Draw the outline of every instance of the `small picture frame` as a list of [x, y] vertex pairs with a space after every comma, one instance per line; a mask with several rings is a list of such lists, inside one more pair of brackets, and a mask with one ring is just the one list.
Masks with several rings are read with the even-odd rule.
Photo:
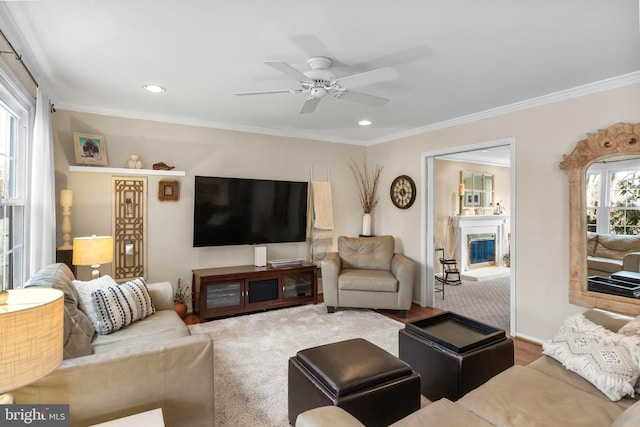
[[179, 182], [176, 180], [160, 180], [158, 186], [158, 200], [163, 201], [179, 201]]
[[82, 133], [78, 132], [74, 132], [74, 143], [76, 163], [80, 165], [96, 165], [107, 166], [107, 159], [106, 144], [104, 136]]

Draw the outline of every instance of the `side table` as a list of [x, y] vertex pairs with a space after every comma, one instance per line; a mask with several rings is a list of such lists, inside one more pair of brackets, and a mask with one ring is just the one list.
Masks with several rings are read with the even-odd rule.
[[507, 337], [504, 331], [451, 312], [445, 312], [440, 314], [406, 324], [399, 332], [399, 357], [421, 375], [421, 394], [433, 401], [445, 397], [450, 400], [455, 401], [470, 391], [480, 386], [497, 374], [514, 365], [514, 350], [513, 341]]

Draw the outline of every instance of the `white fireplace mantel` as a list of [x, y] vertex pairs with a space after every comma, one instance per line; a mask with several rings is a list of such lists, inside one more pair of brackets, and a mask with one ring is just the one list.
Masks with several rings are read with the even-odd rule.
[[468, 235], [472, 234], [489, 233], [495, 233], [496, 237], [495, 252], [496, 250], [496, 265], [503, 265], [502, 259], [504, 252], [505, 229], [508, 215], [460, 215], [451, 217], [452, 223], [455, 233], [455, 254], [461, 271], [469, 271]]

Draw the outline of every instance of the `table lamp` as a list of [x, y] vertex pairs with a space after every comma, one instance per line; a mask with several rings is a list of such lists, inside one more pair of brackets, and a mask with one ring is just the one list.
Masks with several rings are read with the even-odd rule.
[[73, 251], [72, 264], [81, 266], [90, 265], [92, 269], [92, 280], [99, 277], [99, 269], [101, 264], [109, 263], [113, 261], [113, 236], [98, 236], [94, 235], [90, 237], [79, 237], [73, 239]]
[[67, 189], [60, 190], [60, 204], [63, 208], [62, 213], [63, 217], [61, 229], [62, 233], [63, 243], [58, 249], [61, 250], [67, 250], [72, 249], [71, 240], [71, 231], [72, 229], [70, 219], [71, 211], [70, 209], [72, 205], [73, 199], [73, 195], [72, 191]]
[[2, 291], [4, 302], [0, 301], [0, 404], [11, 404], [14, 400], [9, 392], [31, 383], [53, 371], [63, 360], [63, 339], [64, 295], [62, 291], [50, 288], [27, 288]]

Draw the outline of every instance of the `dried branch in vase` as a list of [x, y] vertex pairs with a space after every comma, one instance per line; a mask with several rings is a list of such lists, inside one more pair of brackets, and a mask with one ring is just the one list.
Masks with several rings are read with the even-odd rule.
[[377, 164], [373, 170], [370, 170], [367, 165], [365, 156], [363, 163], [362, 170], [351, 158], [349, 165], [356, 179], [358, 186], [360, 201], [365, 214], [370, 214], [378, 202], [377, 192], [380, 174], [382, 169], [381, 165]]

